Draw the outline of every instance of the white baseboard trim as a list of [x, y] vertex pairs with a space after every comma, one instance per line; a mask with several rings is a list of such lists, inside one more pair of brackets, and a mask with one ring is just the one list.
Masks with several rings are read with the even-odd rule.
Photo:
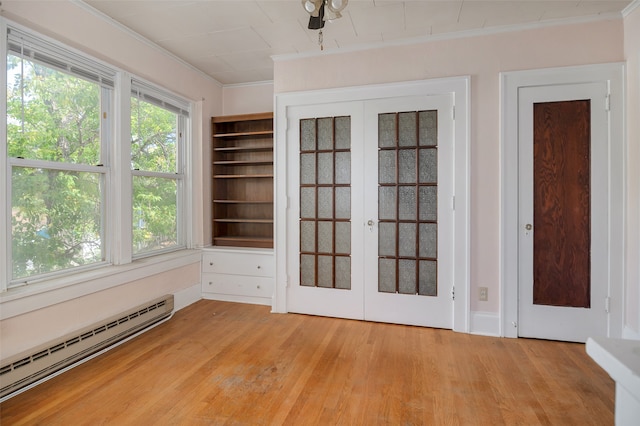
[[270, 298], [250, 296], [231, 295], [214, 293], [202, 293], [202, 298], [208, 300], [214, 300], [230, 302], [262, 305], [271, 306], [272, 304], [272, 299]]
[[181, 290], [174, 294], [174, 312], [184, 308], [202, 299], [201, 284], [199, 283]]
[[470, 334], [500, 337], [500, 318], [498, 313], [489, 312], [471, 311], [470, 314]]
[[622, 338], [624, 339], [635, 340], [640, 340], [640, 332], [634, 330], [629, 327], [629, 326], [625, 325], [623, 328], [622, 334]]

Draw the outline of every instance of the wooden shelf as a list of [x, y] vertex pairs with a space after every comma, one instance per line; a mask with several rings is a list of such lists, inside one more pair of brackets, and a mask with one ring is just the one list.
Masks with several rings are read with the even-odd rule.
[[274, 131], [270, 130], [268, 131], [254, 131], [240, 132], [226, 133], [214, 134], [213, 136], [216, 138], [231, 138], [249, 136], [272, 136]]
[[213, 200], [213, 203], [228, 204], [273, 204], [273, 201], [269, 201], [249, 200]]
[[216, 165], [231, 166], [254, 165], [273, 165], [273, 161], [261, 161], [243, 160], [240, 160], [236, 161], [216, 161], [212, 164]]
[[273, 174], [242, 174], [240, 175], [214, 175], [214, 179], [234, 179], [253, 178], [273, 178]]
[[214, 222], [227, 223], [247, 223], [268, 224], [273, 224], [273, 219], [254, 219], [234, 218], [226, 218], [222, 219], [214, 219]]
[[212, 118], [212, 204], [213, 244], [222, 246], [273, 248], [273, 113], [261, 113]]
[[234, 146], [230, 147], [214, 147], [213, 152], [225, 152], [248, 151], [253, 151], [257, 152], [262, 151], [267, 151], [271, 152], [274, 148], [271, 146]]
[[249, 247], [260, 248], [273, 248], [273, 239], [271, 238], [244, 237], [228, 236], [218, 236], [214, 237], [213, 244], [217, 246]]

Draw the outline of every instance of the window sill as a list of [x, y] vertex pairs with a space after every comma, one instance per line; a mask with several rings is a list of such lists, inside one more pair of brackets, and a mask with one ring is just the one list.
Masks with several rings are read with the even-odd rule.
[[112, 265], [63, 277], [58, 277], [35, 284], [13, 288], [0, 294], [0, 321], [9, 318], [69, 300], [101, 291], [194, 263], [201, 261], [201, 250], [181, 250], [181, 251], [139, 259], [129, 264], [123, 265]]

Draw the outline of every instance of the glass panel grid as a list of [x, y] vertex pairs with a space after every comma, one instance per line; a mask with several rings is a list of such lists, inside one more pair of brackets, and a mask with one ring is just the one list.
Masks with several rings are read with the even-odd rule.
[[300, 120], [300, 285], [305, 286], [349, 290], [351, 286], [351, 264], [350, 260], [351, 240], [350, 232], [351, 198], [350, 183], [351, 179], [350, 128], [350, 117], [325, 117]]
[[379, 141], [378, 168], [379, 174], [379, 237], [378, 292], [437, 296], [437, 112], [427, 111], [391, 113], [379, 114]]

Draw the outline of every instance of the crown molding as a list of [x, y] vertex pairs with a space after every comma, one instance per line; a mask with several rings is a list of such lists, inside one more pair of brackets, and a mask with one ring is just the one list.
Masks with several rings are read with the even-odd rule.
[[222, 83], [167, 50], [145, 37], [93, 7], [82, 0], [69, 0], [69, 2], [117, 28], [121, 31], [134, 38], [138, 41], [179, 63], [185, 67], [197, 73], [220, 87], [225, 87]]
[[[386, 41], [361, 45], [356, 45], [347, 47], [330, 49], [317, 52], [307, 52], [291, 54], [273, 55], [272, 60], [277, 61], [281, 61], [330, 55], [365, 51], [388, 47], [412, 45], [436, 41], [452, 40], [522, 31], [527, 30], [548, 28], [557, 26], [581, 24], [611, 20], [622, 20], [622, 14], [618, 12], [604, 14], [580, 17], [555, 19], [524, 24], [509, 25], [456, 32], [422, 36], [409, 39]], [[635, 0], [633, 4], [640, 4], [640, 0]]]
[[621, 12], [623, 17], [627, 17], [632, 12], [636, 9], [640, 7], [640, 0], [634, 0], [626, 7]]

